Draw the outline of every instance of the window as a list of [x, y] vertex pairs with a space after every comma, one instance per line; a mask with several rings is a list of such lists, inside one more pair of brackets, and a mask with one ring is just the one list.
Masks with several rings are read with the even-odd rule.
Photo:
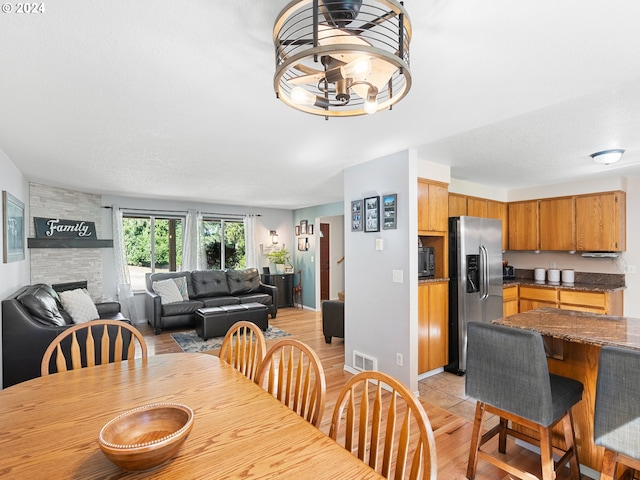
[[132, 290], [145, 290], [145, 274], [162, 271], [180, 271], [182, 264], [182, 236], [183, 218], [177, 217], [143, 216], [133, 216], [123, 215], [123, 221], [124, 237], [127, 260], [130, 273]]
[[242, 269], [246, 267], [245, 243], [244, 226], [243, 221], [208, 218], [204, 218], [203, 224], [205, 248], [205, 252], [207, 261], [207, 268], [212, 269]]

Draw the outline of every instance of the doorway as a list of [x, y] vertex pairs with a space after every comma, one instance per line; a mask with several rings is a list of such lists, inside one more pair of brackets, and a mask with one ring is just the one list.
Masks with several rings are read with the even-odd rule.
[[330, 299], [330, 224], [326, 223], [320, 223], [320, 297], [321, 301]]

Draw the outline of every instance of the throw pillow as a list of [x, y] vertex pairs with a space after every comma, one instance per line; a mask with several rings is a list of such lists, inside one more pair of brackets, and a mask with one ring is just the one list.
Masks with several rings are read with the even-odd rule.
[[180, 302], [184, 300], [177, 286], [175, 281], [171, 278], [168, 279], [159, 281], [154, 281], [152, 285], [154, 292], [161, 296], [161, 304], [167, 304], [171, 303]]
[[82, 289], [74, 289], [76, 290], [64, 291], [59, 294], [63, 307], [71, 316], [75, 324], [84, 323], [93, 320], [98, 319], [99, 315], [96, 306], [86, 290]]
[[182, 300], [186, 300], [185, 301], [189, 300], [188, 290], [186, 278], [184, 277], [176, 277], [172, 279], [175, 283], [179, 291], [182, 296]]

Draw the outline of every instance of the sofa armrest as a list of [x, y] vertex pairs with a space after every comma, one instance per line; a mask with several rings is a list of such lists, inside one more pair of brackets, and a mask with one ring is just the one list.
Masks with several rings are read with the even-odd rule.
[[277, 313], [278, 301], [278, 290], [276, 286], [265, 284], [260, 281], [259, 291], [262, 293], [269, 294], [272, 298], [272, 305], [270, 309], [271, 318], [275, 318]]
[[161, 299], [160, 295], [153, 292], [147, 290], [145, 293], [145, 307], [147, 319], [148, 323], [152, 326], [156, 335], [160, 333], [162, 328], [161, 321], [161, 311], [162, 313]]
[[104, 315], [108, 315], [115, 314], [121, 311], [121, 306], [119, 302], [113, 301], [108, 302], [102, 302], [96, 304], [96, 308], [101, 318]]

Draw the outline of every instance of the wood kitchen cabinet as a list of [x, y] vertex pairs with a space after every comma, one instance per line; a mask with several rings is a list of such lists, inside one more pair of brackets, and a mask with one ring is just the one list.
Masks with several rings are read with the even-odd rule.
[[508, 222], [509, 250], [539, 250], [538, 235], [539, 222], [538, 215], [538, 200], [514, 202], [508, 204]]
[[430, 181], [419, 177], [418, 182], [418, 230], [421, 235], [428, 234], [428, 232], [446, 232], [448, 229], [448, 185], [444, 183]]
[[463, 216], [467, 214], [467, 197], [464, 195], [453, 193], [448, 193], [448, 213], [449, 217]]
[[519, 313], [518, 296], [518, 286], [510, 286], [503, 289], [503, 317]]
[[573, 310], [617, 316], [622, 316], [624, 308], [623, 301], [623, 290], [607, 291], [586, 291], [566, 289], [558, 289], [559, 299], [559, 308], [569, 310]]
[[448, 282], [426, 282], [418, 284], [418, 374], [424, 373], [442, 367], [448, 363]]
[[626, 194], [621, 191], [616, 191], [586, 195], [576, 196], [576, 236], [577, 250], [584, 251], [626, 251]]
[[549, 198], [539, 200], [539, 250], [574, 251], [577, 249], [576, 244], [576, 226], [575, 203], [575, 197], [564, 197], [560, 198]]
[[492, 218], [501, 220], [502, 224], [502, 250], [505, 251], [508, 249], [509, 236], [508, 213], [508, 208], [506, 203], [492, 200], [487, 200], [487, 214], [488, 218]]
[[538, 287], [532, 286], [521, 286], [519, 288], [519, 314], [534, 309], [547, 307], [558, 308], [558, 294], [557, 289], [553, 288]]
[[480, 198], [474, 197], [467, 197], [467, 214], [470, 216], [474, 216], [484, 218], [488, 218], [487, 203], [487, 199]]

